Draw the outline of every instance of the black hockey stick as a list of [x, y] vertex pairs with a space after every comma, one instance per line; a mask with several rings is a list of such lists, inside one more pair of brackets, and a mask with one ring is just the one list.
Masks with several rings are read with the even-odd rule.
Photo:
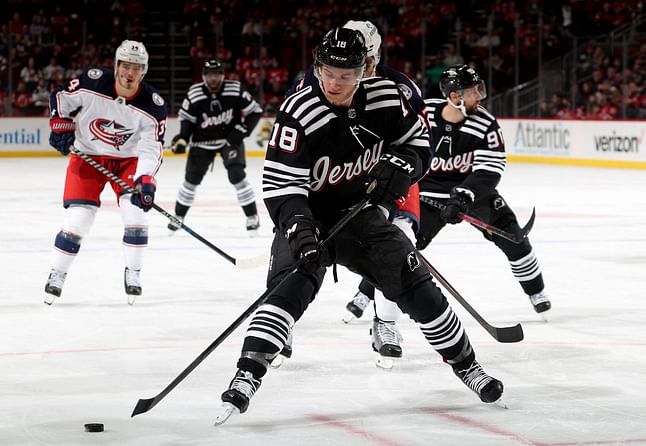
[[[235, 330], [262, 304], [269, 295], [273, 293], [282, 285], [286, 282], [286, 279], [296, 272], [300, 266], [305, 263], [306, 258], [300, 258], [292, 267], [290, 271], [273, 287], [267, 290], [255, 301], [216, 339], [196, 358], [164, 389], [159, 394], [152, 398], [144, 399], [139, 399], [131, 415], [133, 417], [139, 414], [147, 412], [155, 406], [182, 381]], [[368, 196], [349, 211], [328, 233], [327, 237], [319, 243], [319, 247], [325, 247], [347, 224], [352, 219], [370, 202], [370, 194], [376, 185], [376, 181], [373, 181], [368, 188]]]
[[[490, 232], [517, 244], [521, 244], [531, 230], [533, 226], [535, 218], [535, 208], [533, 208], [532, 214], [526, 225], [516, 234], [509, 233], [467, 214], [459, 212], [457, 217], [475, 226]], [[446, 205], [432, 198], [425, 196], [420, 196], [420, 201], [442, 210], [446, 207]]]
[[493, 338], [502, 343], [515, 343], [524, 340], [524, 335], [522, 327], [519, 323], [514, 326], [506, 327], [495, 327], [488, 323], [444, 277], [440, 274], [438, 270], [434, 268], [428, 260], [418, 251], [418, 256], [422, 259], [429, 269], [432, 275], [471, 315]]
[[[227, 144], [228, 143], [226, 139], [219, 139], [221, 140], [217, 140], [197, 141], [198, 142], [193, 141], [188, 143], [186, 147], [193, 147], [203, 145]], [[166, 150], [171, 150], [173, 146], [164, 146], [163, 149]]]
[[[182, 228], [191, 235], [215, 251], [228, 261], [233, 264], [241, 268], [252, 268], [266, 264], [266, 257], [264, 254], [253, 258], [243, 259], [237, 259], [228, 254], [210, 242], [187, 226], [180, 220], [157, 205], [153, 203], [152, 208], [159, 212], [170, 220], [175, 225]], [[114, 174], [88, 155], [71, 145], [70, 150], [90, 165], [113, 181], [121, 187], [127, 192], [133, 194], [137, 192], [123, 180]]]

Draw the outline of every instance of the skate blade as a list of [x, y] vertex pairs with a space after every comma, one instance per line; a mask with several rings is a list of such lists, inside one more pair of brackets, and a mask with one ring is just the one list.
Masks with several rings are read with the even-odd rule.
[[509, 408], [509, 406], [503, 401], [502, 397], [491, 404], [494, 405], [502, 409], [508, 410]]
[[46, 293], [45, 294], [44, 299], [44, 303], [49, 306], [51, 306], [55, 300], [56, 298], [56, 296]]
[[248, 237], [253, 238], [261, 237], [259, 232], [258, 229], [248, 229], [247, 232]]
[[135, 302], [136, 298], [136, 295], [128, 295], [127, 298], [127, 302], [129, 306], [133, 306]]
[[348, 312], [342, 319], [342, 321], [346, 324], [350, 323], [351, 321], [355, 319], [355, 317], [352, 313]]
[[270, 366], [273, 369], [278, 369], [284, 363], [285, 357], [279, 354], [271, 363]]
[[223, 402], [220, 414], [215, 418], [214, 426], [219, 426], [226, 422], [232, 415], [239, 415], [240, 413], [239, 409], [231, 403], [227, 402]]
[[390, 357], [386, 357], [379, 355], [376, 361], [376, 365], [377, 367], [387, 371], [391, 371], [393, 369], [395, 360], [394, 359]]

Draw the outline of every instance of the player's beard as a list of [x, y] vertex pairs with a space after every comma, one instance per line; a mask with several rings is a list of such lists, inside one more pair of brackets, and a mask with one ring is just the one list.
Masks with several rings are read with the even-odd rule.
[[465, 107], [466, 113], [469, 115], [475, 114], [478, 112], [478, 108], [480, 104], [481, 103], [477, 102], [467, 107]]

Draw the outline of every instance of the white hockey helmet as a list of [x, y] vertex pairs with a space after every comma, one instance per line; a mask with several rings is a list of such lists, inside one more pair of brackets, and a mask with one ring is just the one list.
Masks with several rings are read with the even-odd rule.
[[367, 56], [375, 58], [375, 65], [380, 61], [380, 50], [382, 39], [377, 29], [373, 23], [369, 21], [358, 21], [350, 20], [342, 27], [357, 30], [362, 34], [366, 43]]
[[123, 61], [133, 63], [144, 65], [143, 74], [145, 75], [148, 69], [148, 63], [149, 57], [146, 49], [142, 42], [131, 40], [124, 40], [117, 49], [115, 55], [115, 60], [114, 65], [116, 71], [119, 61]]

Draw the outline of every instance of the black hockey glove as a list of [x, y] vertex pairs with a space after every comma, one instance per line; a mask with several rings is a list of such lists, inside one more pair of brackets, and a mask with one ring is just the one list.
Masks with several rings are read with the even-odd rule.
[[305, 272], [312, 273], [319, 267], [322, 254], [319, 248], [320, 231], [311, 216], [300, 214], [294, 214], [288, 221], [285, 232], [285, 236], [287, 239], [294, 259], [297, 260], [302, 257], [307, 259], [302, 268]]
[[49, 139], [49, 144], [62, 154], [67, 155], [70, 151], [70, 147], [73, 143], [75, 139], [75, 124], [73, 120], [55, 116], [50, 119], [50, 125], [51, 131]]
[[384, 204], [388, 207], [393, 205], [394, 200], [405, 197], [411, 184], [411, 179], [410, 175], [414, 172], [413, 166], [403, 159], [391, 154], [383, 154], [376, 165], [368, 172], [369, 183], [374, 180], [378, 181], [376, 187], [372, 193], [372, 204]]
[[142, 175], [135, 180], [134, 185], [134, 192], [131, 197], [131, 203], [147, 212], [152, 208], [154, 201], [154, 197], [156, 190], [156, 183], [154, 177], [147, 175]]
[[227, 139], [230, 145], [234, 146], [234, 147], [242, 145], [244, 137], [246, 136], [247, 132], [246, 128], [241, 124], [237, 124], [234, 128], [229, 134]]
[[448, 200], [445, 208], [441, 211], [440, 216], [443, 221], [450, 224], [456, 224], [461, 222], [463, 220], [457, 215], [460, 213], [466, 213], [470, 204], [472, 204], [474, 200], [474, 195], [472, 191], [468, 189], [459, 187], [453, 187], [451, 193], [449, 200]]
[[179, 134], [173, 137], [171, 141], [171, 151], [176, 154], [181, 154], [186, 152], [186, 149], [188, 144], [186, 140]]

